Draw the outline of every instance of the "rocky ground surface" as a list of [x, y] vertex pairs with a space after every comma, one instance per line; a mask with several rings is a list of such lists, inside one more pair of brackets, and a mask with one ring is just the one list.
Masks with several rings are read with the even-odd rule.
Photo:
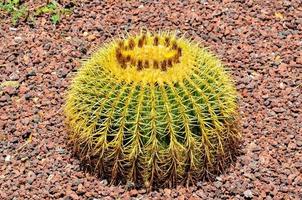
[[[37, 18], [34, 25], [22, 22], [16, 27], [11, 25], [9, 15], [0, 18], [0, 195], [0, 199], [159, 199], [302, 199], [302, 83], [302, 4], [300, 0], [283, 0], [267, 1], [259, 0], [235, 1], [231, 0], [215, 1], [200, 0], [196, 1], [142, 1], [91, 1], [85, 0], [75, 6], [72, 14], [63, 18], [56, 26], [44, 17]], [[134, 32], [143, 27], [153, 30], [178, 30], [200, 41], [219, 56], [229, 68], [236, 82], [237, 88], [241, 95], [242, 129], [244, 140], [242, 145], [243, 153], [227, 171], [211, 182], [199, 182], [196, 186], [188, 188], [162, 189], [148, 193], [143, 189], [128, 189], [124, 186], [109, 186], [106, 180], [101, 180], [81, 170], [79, 161], [72, 156], [66, 144], [67, 133], [63, 122], [62, 107], [66, 90], [75, 71], [79, 68], [81, 60], [87, 58], [96, 47], [110, 38], [126, 31]]]

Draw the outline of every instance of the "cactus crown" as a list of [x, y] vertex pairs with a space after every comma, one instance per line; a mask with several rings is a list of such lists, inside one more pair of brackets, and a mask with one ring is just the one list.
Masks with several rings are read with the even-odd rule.
[[162, 33], [154, 34], [141, 32], [140, 34], [123, 39], [116, 40], [110, 43], [103, 51], [98, 51], [99, 54], [94, 61], [96, 62], [106, 70], [110, 71], [119, 81], [153, 83], [174, 82], [183, 79], [196, 63], [196, 57], [198, 50], [198, 46], [195, 44], [188, 41], [183, 38], [178, 39], [175, 34], [167, 33]]
[[197, 180], [215, 172], [223, 170], [228, 162], [232, 159], [240, 137], [237, 124], [236, 91], [231, 80], [218, 59], [196, 43], [184, 38], [177, 38], [175, 34], [166, 32], [160, 33], [141, 33], [137, 35], [131, 35], [125, 38], [114, 40], [100, 48], [90, 59], [85, 62], [75, 78], [67, 97], [65, 112], [70, 129], [70, 140], [74, 146], [74, 150], [83, 162], [92, 167], [103, 177], [110, 179], [112, 183], [131, 181], [138, 184], [144, 184], [149, 187], [156, 185], [166, 185], [171, 186], [181, 182], [193, 183]]

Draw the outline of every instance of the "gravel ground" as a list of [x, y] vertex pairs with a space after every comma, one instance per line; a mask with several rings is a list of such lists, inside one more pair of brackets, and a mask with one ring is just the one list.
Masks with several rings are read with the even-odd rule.
[[[37, 18], [35, 27], [22, 22], [18, 27], [12, 27], [8, 16], [1, 17], [0, 23], [0, 110], [0, 199], [175, 199], [302, 199], [302, 93], [302, 4], [300, 0], [285, 0], [209, 1], [205, 0], [180, 2], [175, 0], [163, 1], [127, 1], [123, 2], [87, 0], [76, 6], [72, 15], [64, 18], [56, 27], [44, 17]], [[63, 124], [62, 106], [66, 89], [75, 71], [79, 68], [81, 59], [87, 58], [96, 47], [109, 38], [125, 31], [134, 32], [145, 26], [151, 30], [167, 29], [180, 31], [200, 41], [218, 55], [230, 69], [236, 82], [237, 88], [241, 95], [242, 131], [244, 139], [242, 147], [243, 153], [227, 171], [211, 182], [198, 182], [196, 186], [188, 188], [162, 189], [148, 193], [143, 189], [138, 190], [119, 186], [108, 186], [107, 182], [87, 173], [80, 169], [80, 162], [72, 156], [66, 144], [67, 134]]]

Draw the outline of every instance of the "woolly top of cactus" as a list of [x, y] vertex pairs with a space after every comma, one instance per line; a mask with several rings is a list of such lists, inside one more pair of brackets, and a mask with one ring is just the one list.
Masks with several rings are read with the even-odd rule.
[[209, 59], [211, 55], [204, 50], [198, 47], [198, 45], [184, 38], [177, 38], [176, 34], [167, 32], [153, 34], [149, 32], [142, 32], [137, 35], [129, 35], [122, 39], [116, 39], [106, 45], [95, 53], [88, 62], [87, 65], [96, 65], [102, 67], [104, 71], [108, 71], [119, 81], [133, 82], [150, 83], [154, 83], [161, 84], [166, 82], [173, 83], [183, 79], [189, 74], [191, 74], [195, 66], [200, 66], [200, 62], [208, 60], [207, 65], [213, 66], [217, 66], [218, 61]]

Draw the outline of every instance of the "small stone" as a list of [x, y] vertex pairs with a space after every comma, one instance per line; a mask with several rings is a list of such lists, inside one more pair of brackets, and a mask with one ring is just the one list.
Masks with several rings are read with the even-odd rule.
[[65, 149], [64, 149], [60, 147], [58, 147], [57, 149], [56, 147], [56, 152], [58, 152], [60, 154], [64, 154], [66, 152]]
[[88, 197], [89, 198], [93, 196], [93, 192], [85, 192], [85, 197]]
[[261, 97], [266, 100], [267, 98], [268, 100], [269, 96], [270, 95], [266, 94]]
[[134, 197], [138, 195], [138, 191], [136, 189], [132, 189], [132, 191], [131, 189], [129, 193], [131, 197]]
[[274, 106], [273, 111], [277, 113], [282, 113], [286, 111], [286, 109], [279, 107], [275, 107]]
[[47, 179], [48, 182], [51, 181], [54, 176], [53, 174], [50, 174]]
[[302, 56], [301, 53], [299, 57], [298, 55], [298, 59], [297, 57], [296, 61], [298, 64], [302, 64]]
[[250, 198], [253, 198], [253, 194], [251, 190], [247, 190], [245, 191], [244, 192], [244, 197], [252, 199]]
[[18, 43], [22, 42], [23, 38], [22, 40], [22, 37], [18, 36], [14, 38], [15, 42]]
[[28, 93], [24, 95], [25, 100], [31, 100], [29, 99], [33, 96], [32, 95]]
[[24, 95], [22, 94], [28, 93], [26, 92], [30, 89], [26, 87], [27, 86], [21, 85], [19, 88], [19, 94]]
[[[22, 124], [27, 125], [30, 123], [30, 119], [28, 118], [22, 118], [21, 120]], [[28, 133], [25, 133], [26, 136]]]
[[196, 184], [197, 187], [200, 188], [204, 185], [203, 184], [201, 181], [198, 181]]
[[181, 195], [177, 198], [180, 200], [185, 200], [185, 198], [186, 200], [185, 195]]
[[246, 128], [249, 126], [249, 123], [245, 121], [243, 124], [243, 127]]
[[33, 70], [31, 70], [31, 71], [27, 73], [27, 77], [34, 76], [36, 76], [36, 72]]
[[215, 187], [219, 189], [222, 185], [222, 182], [218, 181], [215, 181], [214, 184]]
[[53, 142], [48, 142], [47, 145], [48, 150], [49, 149], [53, 149], [55, 147], [55, 143]]
[[36, 177], [36, 174], [34, 172], [30, 171], [29, 173], [28, 171], [27, 178], [28, 179], [26, 179], [29, 184], [31, 184], [35, 181]]
[[129, 181], [128, 180], [125, 186], [125, 189], [128, 190], [130, 190], [134, 188], [135, 186], [135, 184], [133, 182]]
[[248, 89], [254, 89], [255, 87], [255, 83], [254, 82], [250, 82], [246, 87]]
[[265, 102], [264, 100], [264, 105], [267, 106], [269, 106], [271, 102], [270, 100], [266, 100]]
[[72, 198], [74, 200], [80, 199], [79, 198], [79, 196], [73, 191], [69, 189], [67, 190], [66, 191], [66, 196], [68, 196]]
[[11, 81], [15, 81], [19, 80], [20, 77], [19, 76], [17, 73], [12, 73], [9, 77]]
[[43, 50], [45, 50], [49, 51], [52, 45], [50, 43], [46, 43], [43, 47]]
[[96, 36], [92, 34], [87, 37], [88, 41], [90, 41], [90, 42], [95, 40], [96, 38]]
[[85, 31], [83, 34], [84, 37], [88, 36], [88, 32]]
[[291, 142], [288, 144], [288, 148], [292, 150], [296, 149], [297, 148], [297, 144], [295, 142]]
[[37, 103], [39, 99], [38, 97], [34, 97], [33, 100], [36, 104]]
[[3, 92], [4, 92], [11, 96], [16, 95], [18, 94], [16, 93], [18, 93], [16, 88], [11, 86], [8, 86], [3, 88]]
[[8, 199], [8, 198], [7, 194], [3, 191], [0, 191], [0, 195], [1, 199]]
[[[0, 102], [5, 102], [9, 100], [9, 95], [4, 95], [0, 97]], [[1, 93], [1, 95], [2, 95], [2, 94]]]
[[243, 175], [248, 178], [252, 180], [256, 179], [255, 178], [253, 174], [249, 173], [244, 173]]
[[9, 156], [8, 154], [5, 158], [5, 162], [10, 162], [11, 158], [10, 154]]
[[283, 63], [279, 65], [278, 70], [281, 74], [287, 71], [287, 65]]
[[201, 199], [206, 199], [207, 195], [205, 194], [203, 190], [197, 190], [196, 193]]
[[194, 196], [190, 196], [188, 200], [196, 200], [198, 199]]
[[29, 56], [25, 54], [23, 57], [24, 64], [28, 65], [30, 61], [30, 60]]
[[165, 188], [164, 191], [165, 196], [168, 196], [168, 198], [171, 194], [171, 189]]
[[221, 176], [217, 176], [219, 177], [216, 177], [216, 180], [221, 182], [222, 181], [222, 177]]
[[148, 191], [146, 189], [142, 189], [138, 191], [140, 195], [141, 194], [144, 194]]
[[10, 27], [9, 30], [12, 31], [17, 31], [18, 29], [14, 27]]
[[258, 145], [254, 142], [251, 142], [249, 146], [248, 145], [248, 149], [252, 151], [252, 152], [256, 152], [261, 150], [262, 149], [258, 146], [260, 145]]
[[108, 184], [108, 181], [106, 179], [102, 179], [104, 180], [100, 181], [101, 184], [105, 186], [109, 185]]
[[58, 77], [61, 78], [65, 78], [69, 72], [67, 69], [63, 68], [64, 69], [60, 69], [58, 73]]
[[77, 188], [77, 194], [81, 195], [85, 193], [86, 191], [85, 192], [85, 187], [81, 184], [79, 184]]
[[[6, 141], [7, 137], [6, 134], [2, 133], [0, 133], [0, 141]], [[1, 103], [1, 99], [0, 101]]]

